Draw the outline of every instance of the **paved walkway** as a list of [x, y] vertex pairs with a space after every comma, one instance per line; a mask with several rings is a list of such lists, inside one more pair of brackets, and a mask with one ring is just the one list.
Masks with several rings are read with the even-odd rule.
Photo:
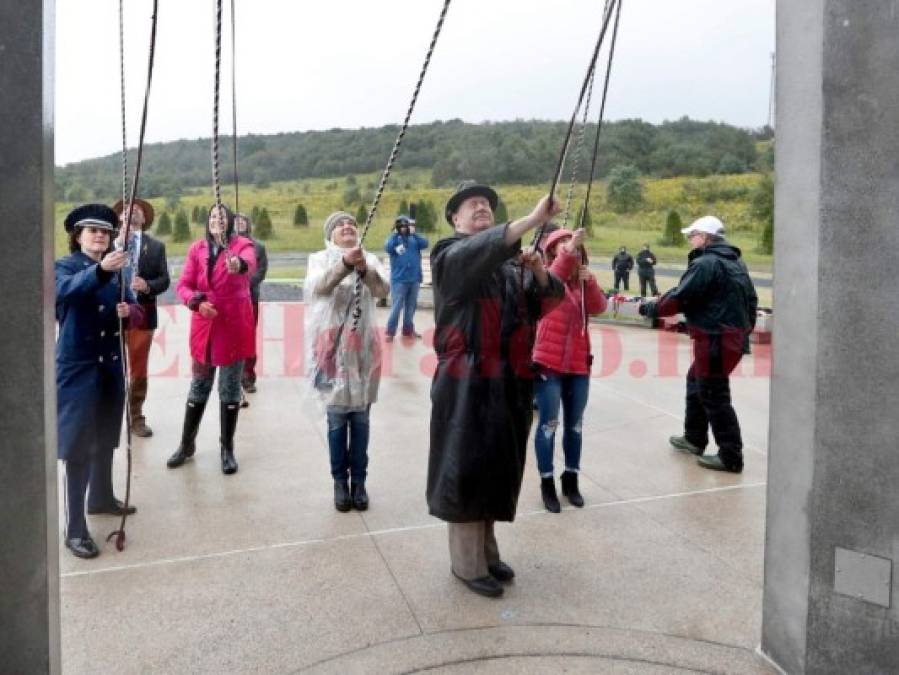
[[[732, 389], [747, 441], [746, 470], [741, 476], [703, 471], [692, 458], [671, 451], [665, 439], [680, 430], [684, 373], [689, 362], [687, 338], [638, 328], [593, 327], [598, 366], [586, 415], [582, 487], [588, 506], [554, 515], [543, 510], [531, 451], [516, 521], [496, 528], [500, 549], [519, 576], [500, 601], [472, 595], [449, 572], [446, 526], [427, 515], [424, 493], [427, 458], [431, 351], [420, 342], [389, 346], [380, 400], [373, 408], [368, 512], [342, 514], [334, 511], [322, 412], [305, 393], [304, 380], [294, 376], [302, 304], [265, 305], [264, 375], [247, 411], [241, 413], [237, 435], [238, 474], [227, 478], [220, 473], [217, 447], [218, 411], [213, 402], [201, 429], [196, 460], [175, 471], [165, 469], [165, 459], [177, 445], [189, 375], [186, 339], [188, 316], [184, 307], [166, 308], [151, 358], [152, 378], [147, 413], [156, 436], [134, 442], [134, 500], [140, 511], [128, 522], [128, 547], [120, 554], [108, 543], [96, 561], [78, 561], [61, 548], [64, 673], [511, 673], [579, 673], [770, 672], [754, 654], [760, 636], [768, 403], [767, 350], [747, 359]], [[107, 517], [90, 517], [91, 530], [99, 544], [118, 521]], [[421, 311], [420, 328], [429, 328], [431, 312]]]

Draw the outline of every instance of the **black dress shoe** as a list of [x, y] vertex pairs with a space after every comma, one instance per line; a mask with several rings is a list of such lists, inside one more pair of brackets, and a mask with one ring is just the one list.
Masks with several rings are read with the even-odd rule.
[[75, 537], [71, 538], [66, 538], [65, 545], [76, 557], [88, 559], [99, 556], [99, 551], [94, 541], [89, 535], [79, 538]]
[[461, 581], [473, 592], [486, 597], [495, 598], [501, 597], [504, 591], [495, 578], [490, 576], [483, 577], [471, 580], [465, 579], [461, 577], [453, 571], [453, 575]]
[[500, 582], [509, 582], [513, 580], [515, 576], [515, 572], [509, 565], [501, 561], [499, 561], [492, 565], [488, 565], [488, 571], [493, 578]]
[[[112, 503], [98, 507], [96, 506], [89, 506], [87, 511], [89, 515], [107, 515], [120, 516], [125, 514], [125, 506], [123, 502], [115, 498]], [[130, 515], [136, 513], [136, 507], [129, 504], [127, 510], [127, 514]]]

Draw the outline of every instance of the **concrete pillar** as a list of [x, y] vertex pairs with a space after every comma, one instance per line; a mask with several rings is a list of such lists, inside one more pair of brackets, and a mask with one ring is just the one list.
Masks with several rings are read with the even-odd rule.
[[762, 650], [788, 673], [899, 673], [899, 594], [894, 577], [899, 553], [899, 254], [899, 0], [777, 0], [777, 107], [774, 361], [772, 379], [768, 501]]
[[58, 525], [57, 519], [55, 389], [54, 377], [53, 190], [53, 130], [54, 4], [52, 0], [18, 0], [0, 3], [0, 185], [0, 238], [4, 243], [0, 275], [2, 294], [2, 327], [0, 337], [0, 533], [0, 670], [9, 673], [60, 673]]

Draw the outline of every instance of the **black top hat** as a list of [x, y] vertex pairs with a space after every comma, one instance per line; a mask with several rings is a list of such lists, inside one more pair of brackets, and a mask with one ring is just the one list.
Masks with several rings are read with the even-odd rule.
[[92, 227], [114, 231], [118, 229], [118, 217], [114, 210], [103, 204], [92, 203], [83, 205], [75, 208], [66, 217], [64, 223], [65, 230], [71, 233], [75, 228], [86, 227]]
[[446, 205], [445, 214], [445, 218], [450, 225], [453, 225], [452, 216], [463, 202], [467, 199], [474, 196], [484, 196], [488, 201], [492, 211], [495, 211], [498, 203], [498, 197], [496, 192], [488, 186], [473, 180], [465, 180], [457, 188], [456, 192], [451, 196]]

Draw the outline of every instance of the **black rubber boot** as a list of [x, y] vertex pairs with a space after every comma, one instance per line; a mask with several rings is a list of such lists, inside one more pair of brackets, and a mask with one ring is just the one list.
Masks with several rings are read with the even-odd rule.
[[566, 471], [561, 474], [561, 486], [563, 496], [567, 497], [570, 503], [574, 506], [580, 508], [584, 507], [584, 499], [579, 491], [578, 482], [578, 472]]
[[334, 498], [336, 511], [344, 512], [348, 512], [352, 505], [349, 488], [348, 481], [344, 479], [345, 480], [335, 480], [334, 485]]
[[561, 506], [556, 491], [553, 476], [541, 477], [541, 492], [545, 508], [552, 513], [559, 513], [561, 510]]
[[222, 472], [227, 475], [235, 474], [239, 468], [234, 456], [234, 436], [236, 429], [240, 403], [226, 403], [222, 402], [220, 405], [220, 426], [221, 434], [220, 439]]
[[351, 492], [353, 505], [357, 510], [362, 511], [367, 510], [369, 503], [369, 499], [366, 491], [364, 482], [351, 482]]
[[195, 453], [195, 440], [204, 412], [206, 406], [206, 402], [194, 402], [188, 401], [186, 405], [181, 441], [176, 451], [167, 461], [168, 468], [175, 468], [181, 466], [186, 460], [191, 458]]

